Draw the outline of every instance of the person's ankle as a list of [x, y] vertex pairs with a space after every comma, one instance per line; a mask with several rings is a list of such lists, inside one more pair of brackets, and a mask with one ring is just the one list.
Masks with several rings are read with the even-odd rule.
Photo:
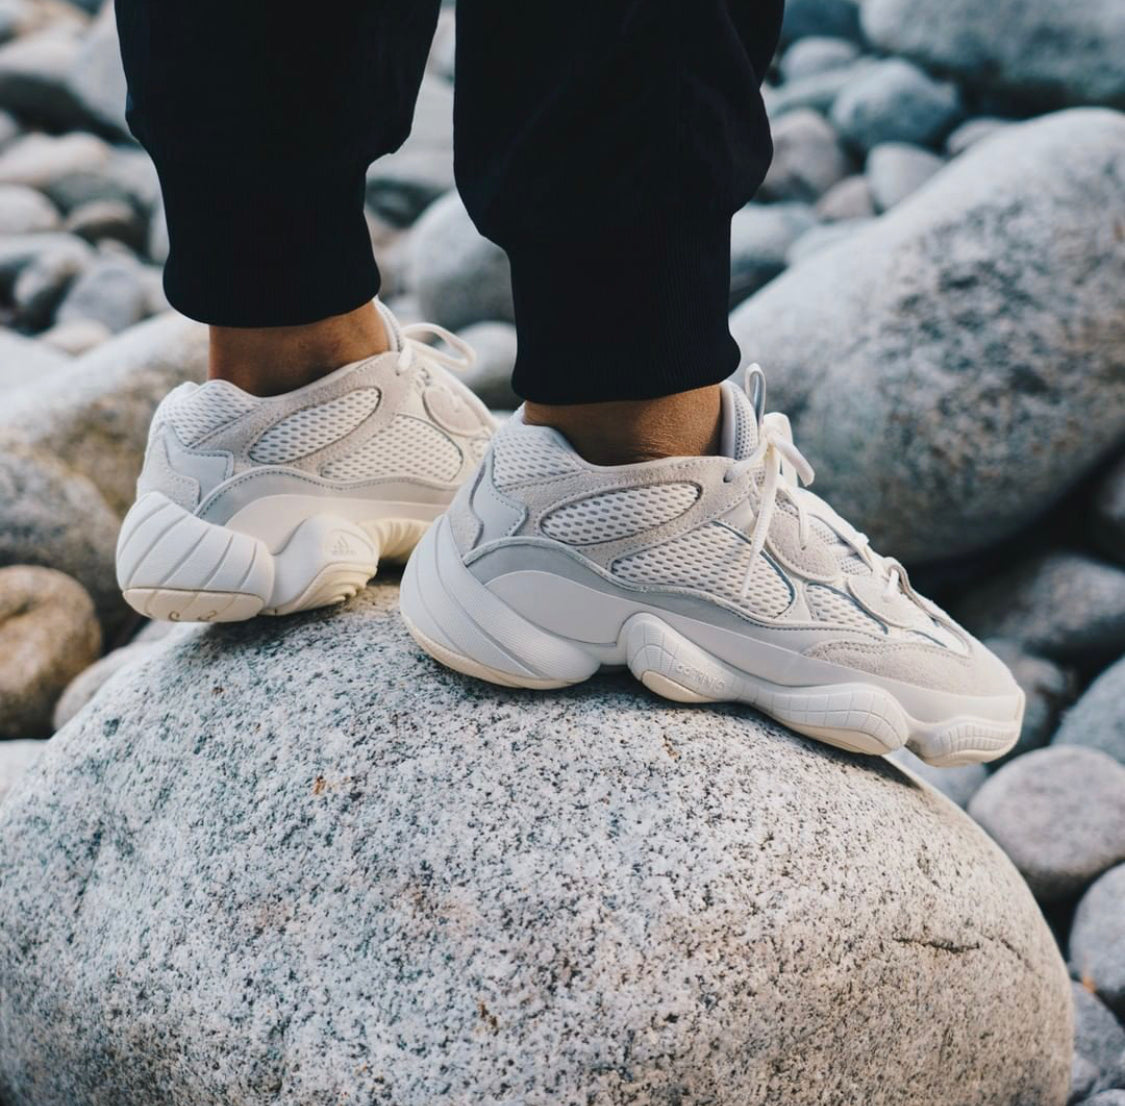
[[354, 311], [301, 326], [258, 328], [211, 327], [209, 379], [224, 379], [255, 396], [279, 395], [309, 384], [342, 366], [387, 351], [391, 345], [383, 320], [373, 303], [368, 303]]
[[676, 456], [697, 456], [718, 453], [721, 432], [722, 402], [719, 386], [715, 385], [653, 399], [564, 405], [541, 404], [528, 401], [524, 406], [524, 417], [527, 424], [547, 426], [559, 431], [586, 461], [600, 465], [617, 465], [644, 462]]

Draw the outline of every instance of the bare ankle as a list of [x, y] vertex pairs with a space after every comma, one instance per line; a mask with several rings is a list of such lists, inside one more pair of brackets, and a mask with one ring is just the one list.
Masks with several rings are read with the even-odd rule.
[[695, 456], [713, 454], [718, 451], [721, 431], [721, 393], [718, 385], [651, 399], [565, 405], [551, 405], [529, 402], [524, 405], [526, 423], [551, 427], [562, 433], [584, 460], [600, 465], [630, 464], [676, 456]]
[[252, 394], [262, 396], [278, 395], [305, 386], [344, 365], [384, 352], [391, 347], [382, 318], [372, 302], [354, 311], [301, 326], [254, 328], [210, 327], [210, 379], [224, 379]]

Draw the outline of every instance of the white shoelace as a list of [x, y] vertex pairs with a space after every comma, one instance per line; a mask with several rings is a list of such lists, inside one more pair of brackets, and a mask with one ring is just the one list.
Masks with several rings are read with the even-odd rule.
[[[776, 413], [764, 414], [766, 387], [764, 372], [756, 363], [746, 369], [744, 389], [751, 399], [758, 417], [758, 443], [752, 453], [732, 465], [726, 474], [729, 481], [737, 480], [763, 465], [765, 474], [752, 531], [750, 558], [741, 593], [744, 599], [748, 594], [775, 515], [779, 496], [784, 496], [794, 507], [798, 522], [798, 540], [802, 549], [807, 545], [810, 516], [799, 485], [811, 486], [815, 475], [814, 469], [792, 440], [787, 419]], [[905, 581], [905, 571], [898, 561], [874, 553], [866, 536], [847, 524], [835, 528], [842, 538], [872, 570], [885, 578], [884, 598], [891, 599]], [[791, 465], [799, 483], [793, 486], [783, 479], [783, 465], [786, 461]]]
[[[414, 323], [401, 328], [402, 347], [397, 368], [399, 372], [405, 372], [417, 363], [434, 362], [454, 371], [463, 372], [473, 367], [477, 358], [474, 350], [468, 343], [442, 326], [431, 323]], [[424, 336], [437, 337], [455, 352], [447, 353], [422, 340]]]

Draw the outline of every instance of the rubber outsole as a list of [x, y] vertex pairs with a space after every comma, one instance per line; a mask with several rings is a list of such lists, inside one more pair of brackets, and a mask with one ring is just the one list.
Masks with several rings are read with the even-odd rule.
[[1011, 721], [959, 716], [926, 723], [912, 717], [889, 689], [866, 681], [860, 671], [848, 682], [795, 687], [776, 684], [728, 664], [694, 642], [652, 610], [635, 613], [623, 622], [616, 642], [594, 645], [563, 638], [530, 622], [478, 581], [462, 562], [444, 518], [424, 536], [407, 565], [402, 584], [401, 612], [416, 643], [437, 661], [457, 672], [507, 687], [541, 689], [561, 688], [582, 682], [604, 667], [625, 665], [652, 693], [679, 703], [742, 703], [761, 710], [795, 731], [850, 752], [881, 755], [906, 746], [930, 764], [949, 767], [993, 760], [1010, 749], [1019, 736], [1023, 700], [1016, 700]]
[[258, 537], [201, 520], [159, 492], [149, 492], [134, 505], [125, 518], [117, 545], [117, 576], [124, 598], [136, 612], [153, 619], [195, 622], [239, 622], [261, 614], [280, 616], [341, 603], [355, 595], [376, 573], [381, 559], [401, 562], [416, 545], [429, 523], [411, 519], [382, 519], [360, 524], [327, 513], [298, 520], [283, 547], [273, 552]]

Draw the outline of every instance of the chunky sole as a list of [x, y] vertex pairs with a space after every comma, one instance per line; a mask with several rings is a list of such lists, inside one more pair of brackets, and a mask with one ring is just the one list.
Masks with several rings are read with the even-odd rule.
[[299, 519], [280, 548], [273, 549], [254, 535], [204, 521], [156, 491], [143, 495], [125, 517], [117, 546], [117, 576], [124, 598], [135, 611], [151, 619], [191, 622], [238, 622], [260, 615], [285, 615], [339, 603], [355, 595], [376, 573], [380, 560], [404, 560], [430, 524], [416, 519], [382, 519], [359, 523], [327, 513]]
[[596, 644], [574, 640], [545, 630], [520, 614], [481, 582], [464, 566], [445, 519], [440, 519], [422, 539], [409, 562], [402, 583], [401, 610], [408, 629], [419, 646], [440, 663], [463, 674], [508, 687], [539, 689], [561, 688], [585, 681], [602, 668], [624, 666], [653, 693], [680, 703], [736, 702], [753, 706], [800, 733], [851, 752], [882, 755], [906, 745], [930, 765], [953, 766], [991, 761], [1007, 752], [1019, 737], [1023, 696], [1012, 696], [1011, 717], [987, 718], [963, 714], [927, 721], [912, 717], [889, 688], [867, 681], [863, 672], [844, 670], [854, 679], [798, 687], [778, 684], [725, 662], [665, 620], [657, 608], [639, 609], [624, 620], [615, 641]]

